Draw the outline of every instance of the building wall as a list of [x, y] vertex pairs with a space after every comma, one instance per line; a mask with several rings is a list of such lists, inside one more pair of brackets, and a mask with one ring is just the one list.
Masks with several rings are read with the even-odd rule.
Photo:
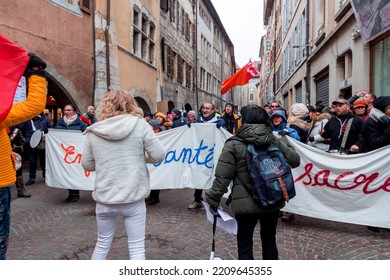
[[0, 0], [0, 33], [28, 51], [35, 53], [47, 62], [49, 75], [49, 90], [48, 94], [54, 96], [60, 107], [68, 103], [74, 103], [81, 113], [92, 103], [93, 73], [94, 64], [93, 59], [92, 16], [80, 10], [77, 5], [61, 5], [60, 1], [42, 0], [29, 1], [25, 0], [12, 1]]
[[[195, 82], [194, 71], [196, 63], [195, 60], [195, 41], [193, 37], [196, 33], [192, 30], [195, 28], [195, 11], [190, 0], [176, 0], [174, 1], [169, 1], [168, 11], [161, 10], [160, 22], [161, 32], [161, 41], [162, 39], [164, 48], [159, 51], [164, 53], [160, 55], [161, 64], [164, 64], [162, 74], [163, 78], [162, 89], [162, 101], [168, 101], [174, 107], [184, 110], [188, 105], [194, 110], [197, 106], [197, 100], [195, 92]], [[173, 77], [167, 74], [168, 60], [168, 52], [170, 48], [176, 55], [174, 63], [175, 69]], [[181, 20], [184, 15], [181, 14], [182, 10], [187, 15], [191, 24], [189, 37], [188, 39], [182, 31], [183, 26]], [[177, 75], [178, 57], [184, 60], [180, 65], [183, 65], [184, 78], [183, 81], [178, 81]], [[187, 65], [191, 66], [190, 77], [190, 81], [187, 80]], [[190, 85], [191, 86], [187, 87], [187, 81]], [[180, 15], [178, 19], [178, 8]]]
[[[158, 72], [159, 34], [159, 20], [160, 16], [159, 5], [158, 1], [126, 0], [109, 1], [111, 4], [109, 8], [107, 5], [108, 1], [98, 0], [96, 3], [96, 15], [95, 19], [96, 25], [96, 57], [98, 64], [97, 69], [97, 75], [96, 100], [100, 100], [107, 89], [107, 56], [106, 39], [107, 17], [110, 16], [109, 33], [108, 39], [109, 45], [109, 58], [110, 72], [109, 89], [120, 89], [130, 92], [136, 97], [139, 104], [144, 110], [155, 111], [160, 82]], [[134, 29], [134, 23], [133, 12], [136, 5], [140, 17], [147, 16], [147, 22], [152, 24], [155, 28], [154, 40], [155, 48], [153, 59], [142, 57], [140, 53], [135, 53], [132, 36]]]

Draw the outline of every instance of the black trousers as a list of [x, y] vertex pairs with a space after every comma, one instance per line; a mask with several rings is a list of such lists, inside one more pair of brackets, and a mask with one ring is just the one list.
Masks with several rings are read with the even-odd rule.
[[235, 217], [237, 221], [238, 227], [237, 237], [238, 255], [239, 260], [253, 260], [253, 236], [256, 225], [259, 220], [260, 222], [260, 235], [262, 246], [262, 254], [263, 260], [278, 260], [278, 252], [276, 242], [276, 229], [278, 221], [279, 215], [279, 211], [273, 211], [275, 212], [263, 213], [258, 215], [236, 214]]

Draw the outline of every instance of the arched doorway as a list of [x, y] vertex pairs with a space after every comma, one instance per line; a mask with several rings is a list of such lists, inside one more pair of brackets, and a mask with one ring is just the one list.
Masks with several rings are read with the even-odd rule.
[[142, 109], [144, 113], [151, 113], [151, 110], [149, 106], [145, 100], [143, 98], [139, 97], [135, 97], [135, 99], [137, 102], [138, 106]]
[[67, 91], [63, 88], [61, 84], [52, 77], [48, 75], [47, 80], [48, 85], [47, 88], [47, 101], [45, 109], [45, 113], [49, 118], [55, 126], [58, 120], [58, 119], [62, 117], [62, 108], [67, 104], [72, 104], [76, 105], [73, 99]]

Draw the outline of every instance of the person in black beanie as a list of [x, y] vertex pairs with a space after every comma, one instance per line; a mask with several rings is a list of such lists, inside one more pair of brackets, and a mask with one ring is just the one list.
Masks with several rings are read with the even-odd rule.
[[187, 118], [183, 116], [182, 115], [180, 111], [181, 110], [174, 108], [176, 109], [172, 109], [171, 113], [173, 117], [172, 120], [173, 124], [172, 128], [174, 128], [182, 126], [187, 124]]

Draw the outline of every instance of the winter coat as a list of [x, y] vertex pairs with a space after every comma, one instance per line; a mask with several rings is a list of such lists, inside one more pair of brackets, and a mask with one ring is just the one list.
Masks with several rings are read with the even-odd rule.
[[385, 146], [390, 145], [390, 121], [389, 117], [377, 109], [373, 108], [370, 114], [370, 118], [366, 122], [363, 131], [364, 144], [367, 151], [371, 151]]
[[240, 127], [241, 127], [241, 117], [234, 113], [230, 115], [228, 115], [224, 113], [222, 117], [225, 123], [227, 131], [228, 131], [232, 134], [235, 134], [237, 129]]
[[[215, 178], [211, 188], [206, 193], [206, 200], [212, 206], [218, 206], [224, 193], [228, 191], [229, 184], [233, 180], [231, 208], [235, 214], [257, 214], [279, 210], [286, 204], [282, 202], [266, 210], [259, 208], [247, 191], [239, 182], [235, 174], [238, 174], [245, 184], [251, 187], [250, 178], [247, 169], [246, 156], [247, 144], [241, 141], [235, 140], [226, 141], [219, 158], [215, 173]], [[247, 142], [256, 145], [266, 145], [273, 144], [280, 148], [292, 169], [300, 165], [300, 157], [293, 147], [289, 145], [286, 139], [279, 139], [274, 136], [269, 126], [262, 124], [245, 124], [237, 130], [236, 135], [243, 139]]]
[[317, 118], [317, 120], [315, 124], [310, 131], [308, 136], [314, 138], [314, 141], [310, 142], [309, 140], [308, 145], [309, 145], [324, 151], [328, 151], [329, 149], [329, 140], [324, 138], [320, 135], [321, 129], [322, 131], [324, 127], [331, 117], [332, 116], [328, 113], [321, 113]]
[[364, 121], [354, 116], [350, 112], [345, 115], [340, 117], [339, 116], [333, 117], [328, 121], [324, 128], [324, 133], [323, 131], [322, 137], [326, 139], [330, 139], [330, 145], [329, 150], [335, 150], [340, 151], [345, 129], [348, 121], [351, 117], [353, 120], [348, 137], [346, 141], [345, 147], [345, 151], [348, 151], [352, 145], [357, 145], [360, 149], [362, 146], [362, 132], [364, 124]]
[[26, 139], [26, 143], [29, 144], [33, 133], [34, 133], [34, 129], [32, 125], [31, 120], [34, 124], [35, 128], [35, 130], [39, 130], [44, 131], [48, 129], [48, 128], [52, 128], [53, 126], [49, 119], [45, 114], [42, 113], [38, 115], [40, 116], [36, 116], [30, 120], [24, 122], [20, 125], [20, 129], [21, 129]]
[[196, 118], [196, 123], [216, 123], [220, 126], [225, 128], [226, 130], [226, 124], [224, 120], [219, 114], [215, 113], [208, 119], [204, 119], [202, 115], [198, 115], [197, 120]]
[[174, 128], [182, 126], [187, 124], [187, 118], [185, 117], [180, 116], [180, 117], [173, 119], [172, 120], [173, 124], [172, 128]]
[[16, 177], [15, 161], [12, 150], [9, 137], [6, 128], [23, 122], [36, 116], [44, 110], [46, 102], [46, 79], [40, 76], [32, 75], [28, 80], [28, 94], [26, 100], [12, 105], [12, 107], [6, 118], [0, 123], [0, 162], [1, 166], [0, 175], [0, 188], [9, 186], [15, 183]]
[[82, 165], [86, 171], [96, 171], [96, 178], [92, 195], [95, 201], [106, 204], [118, 204], [129, 203], [144, 199], [150, 193], [149, 174], [145, 161], [149, 163], [159, 163], [163, 161], [165, 156], [164, 149], [151, 128], [144, 118], [140, 118], [127, 114], [113, 117], [100, 121], [88, 127], [84, 134], [88, 134], [84, 145], [82, 161]]
[[312, 121], [310, 117], [308, 116], [302, 116], [298, 117], [294, 116], [292, 116], [288, 118], [288, 126], [296, 130], [300, 138], [300, 140], [299, 141], [303, 143], [307, 143], [308, 135], [308, 133], [312, 126]]
[[75, 130], [79, 130], [83, 132], [87, 127], [87, 125], [78, 117], [69, 125], [67, 125], [63, 118], [60, 118], [56, 126], [55, 125], [55, 129], [62, 129]]
[[[277, 115], [282, 117], [282, 123], [277, 126], [271, 123], [271, 127], [274, 134], [277, 134], [284, 131], [287, 131], [288, 133], [287, 135], [298, 141], [300, 141], [300, 138], [297, 131], [294, 129], [287, 126], [287, 121], [285, 113], [281, 110], [276, 110], [275, 112], [271, 114], [270, 118], [272, 119], [273, 116]], [[282, 135], [284, 135], [283, 132]]]

